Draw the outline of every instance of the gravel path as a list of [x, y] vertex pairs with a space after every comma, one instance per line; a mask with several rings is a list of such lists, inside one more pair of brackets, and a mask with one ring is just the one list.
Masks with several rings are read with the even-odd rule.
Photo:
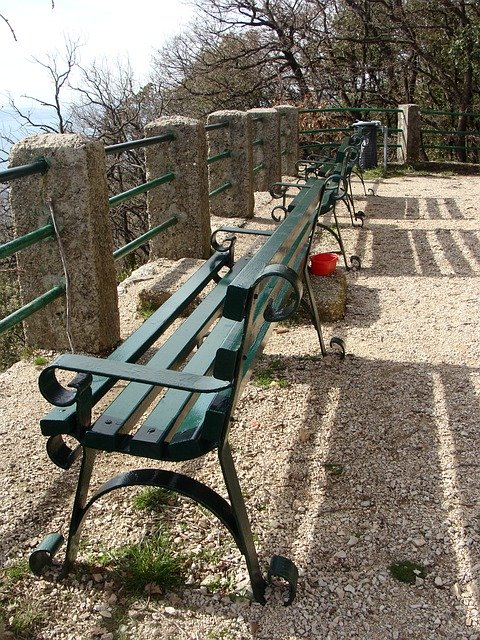
[[[126, 490], [99, 502], [88, 521], [76, 571], [60, 583], [56, 569], [40, 579], [24, 571], [23, 561], [46, 532], [64, 529], [75, 474], [59, 471], [48, 461], [37, 421], [48, 408], [35, 389], [39, 368], [22, 361], [0, 376], [2, 483], [0, 553], [4, 570], [0, 575], [0, 638], [24, 637], [38, 639], [166, 640], [309, 639], [480, 639], [480, 507], [479, 496], [480, 332], [479, 325], [480, 221], [478, 176], [389, 178], [373, 185], [377, 195], [357, 198], [357, 205], [367, 211], [364, 229], [345, 228], [347, 250], [362, 257], [362, 271], [348, 274], [348, 300], [345, 321], [324, 328], [327, 339], [336, 334], [347, 340], [347, 357], [342, 363], [333, 355], [321, 360], [313, 329], [304, 323], [282, 327], [273, 334], [259, 367], [274, 369], [279, 380], [264, 388], [249, 383], [238, 411], [232, 442], [260, 556], [266, 564], [274, 553], [290, 556], [300, 568], [299, 592], [292, 607], [283, 607], [279, 590], [269, 591], [267, 606], [252, 604], [244, 597], [233, 597], [248, 585], [244, 563], [226, 532], [206, 513], [183, 501], [173, 506], [168, 524], [178, 550], [193, 557], [185, 587], [162, 595], [153, 585], [143, 597], [130, 597], [108, 567], [101, 566], [93, 553], [140, 539], [157, 524], [154, 514], [136, 511]], [[412, 585], [395, 580], [388, 567], [407, 560], [425, 568]], [[140, 322], [135, 313], [136, 284], [122, 298], [124, 328]], [[195, 466], [197, 475], [222, 489], [214, 456]], [[272, 205], [262, 198], [256, 223], [263, 224]], [[120, 465], [118, 456], [104, 456], [104, 470]]]

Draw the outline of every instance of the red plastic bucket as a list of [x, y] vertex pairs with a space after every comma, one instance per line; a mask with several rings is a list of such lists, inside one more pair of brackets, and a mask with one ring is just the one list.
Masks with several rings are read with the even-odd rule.
[[333, 253], [321, 253], [321, 254], [310, 255], [310, 269], [311, 273], [315, 275], [326, 276], [331, 275], [335, 270], [338, 258], [338, 255]]

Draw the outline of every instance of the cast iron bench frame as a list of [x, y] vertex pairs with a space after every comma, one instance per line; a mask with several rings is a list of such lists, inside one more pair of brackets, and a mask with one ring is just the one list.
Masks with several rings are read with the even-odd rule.
[[[42, 394], [54, 407], [40, 422], [42, 432], [47, 438], [47, 452], [52, 461], [62, 469], [69, 469], [77, 458], [82, 458], [72, 510], [65, 557], [60, 578], [68, 573], [76, 558], [81, 532], [88, 510], [101, 497], [118, 488], [136, 486], [162, 487], [188, 497], [207, 508], [227, 527], [245, 558], [255, 600], [264, 604], [267, 583], [262, 573], [228, 439], [230, 424], [255, 359], [261, 353], [275, 322], [287, 319], [299, 308], [304, 283], [308, 297], [307, 306], [319, 338], [322, 355], [326, 352], [308, 273], [308, 257], [326, 184], [324, 180], [317, 180], [305, 191], [286, 219], [273, 231], [259, 231], [268, 238], [253, 256], [234, 259], [235, 237], [229, 237], [221, 244], [213, 238], [214, 254], [154, 314], [106, 359], [74, 354], [63, 354], [41, 372], [38, 385]], [[152, 468], [124, 472], [110, 479], [90, 496], [89, 486], [97, 451], [122, 453], [163, 461], [183, 461], [200, 457], [213, 450], [217, 452], [229, 499], [192, 477], [174, 471]], [[206, 286], [215, 282], [214, 287], [150, 359], [147, 364], [135, 364]], [[30, 555], [30, 569], [38, 575], [50, 564], [63, 541], [62, 534], [55, 533], [47, 536]], [[299, 573], [293, 562], [281, 556], [273, 556], [267, 577], [280, 576], [290, 585], [286, 604], [293, 602]], [[92, 409], [119, 380], [128, 381], [127, 385], [92, 424]], [[134, 434], [130, 433], [162, 387], [167, 391]], [[57, 380], [57, 370], [73, 371], [76, 375], [66, 388]], [[330, 345], [340, 347], [342, 357], [346, 350], [341, 339], [332, 338]], [[65, 436], [73, 437], [79, 443], [73, 449], [65, 442]]]

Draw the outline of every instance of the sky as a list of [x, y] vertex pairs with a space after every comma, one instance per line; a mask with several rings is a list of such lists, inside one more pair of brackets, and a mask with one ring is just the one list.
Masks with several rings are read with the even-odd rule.
[[7, 17], [18, 39], [14, 40], [6, 24], [0, 21], [0, 109], [8, 104], [7, 93], [11, 94], [19, 104], [29, 104], [20, 96], [25, 95], [51, 99], [53, 93], [48, 91], [48, 74], [37, 64], [31, 62], [32, 56], [45, 61], [47, 54], [64, 51], [65, 37], [85, 43], [79, 50], [81, 64], [88, 67], [95, 59], [99, 61], [106, 60], [114, 66], [116, 62], [129, 60], [140, 83], [147, 79], [152, 53], [164, 43], [168, 37], [179, 32], [192, 16], [192, 9], [182, 0], [55, 0], [53, 10], [51, 0], [0, 0], [0, 13]]

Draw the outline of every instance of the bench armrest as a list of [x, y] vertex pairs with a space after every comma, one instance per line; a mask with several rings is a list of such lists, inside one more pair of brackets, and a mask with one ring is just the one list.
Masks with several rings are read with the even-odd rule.
[[66, 354], [61, 356], [43, 370], [39, 377], [39, 389], [45, 399], [55, 406], [71, 406], [76, 400], [81, 384], [71, 382], [68, 386], [78, 390], [68, 391], [58, 381], [56, 377], [56, 370], [64, 370], [87, 375], [83, 377], [83, 386], [90, 384], [92, 374], [119, 380], [124, 380], [200, 393], [213, 393], [232, 388], [231, 382], [218, 379], [211, 376], [207, 376], [166, 369], [155, 369], [148, 366], [121, 362], [88, 356], [72, 354]]

